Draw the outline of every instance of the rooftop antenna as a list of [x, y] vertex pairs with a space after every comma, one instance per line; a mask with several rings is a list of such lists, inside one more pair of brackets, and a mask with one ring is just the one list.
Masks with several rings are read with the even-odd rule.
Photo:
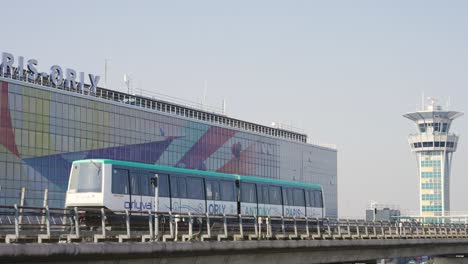
[[130, 75], [126, 73], [123, 78], [124, 78], [124, 83], [126, 84], [127, 88], [127, 93], [130, 94], [130, 79], [131, 79]]
[[108, 59], [105, 59], [105, 65], [104, 74], [105, 88], [108, 88], [107, 76], [108, 70]]
[[204, 83], [204, 89], [202, 101], [202, 109], [204, 109], [204, 107], [206, 100], [207, 89], [208, 87], [207, 80], [205, 80]]
[[222, 106], [222, 111], [223, 115], [226, 115], [226, 99], [223, 99]]
[[421, 96], [422, 102], [421, 100], [422, 104], [422, 110], [425, 110], [425, 100], [424, 91], [421, 92]]

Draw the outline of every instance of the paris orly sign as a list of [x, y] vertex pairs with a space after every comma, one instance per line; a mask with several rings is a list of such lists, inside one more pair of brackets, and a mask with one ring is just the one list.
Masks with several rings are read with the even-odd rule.
[[[80, 92], [85, 90], [85, 72], [79, 72], [79, 74], [73, 69], [68, 68], [64, 69], [58, 65], [52, 65], [48, 72], [40, 72], [38, 69], [38, 61], [35, 59], [30, 59], [26, 61], [23, 56], [19, 56], [15, 59], [14, 55], [6, 52], [2, 52], [0, 68], [0, 76], [15, 76], [18, 80], [35, 81], [40, 78], [47, 79], [55, 86], [62, 86], [68, 89], [75, 89]], [[89, 93], [95, 93], [100, 77], [92, 74], [87, 75], [89, 82]]]

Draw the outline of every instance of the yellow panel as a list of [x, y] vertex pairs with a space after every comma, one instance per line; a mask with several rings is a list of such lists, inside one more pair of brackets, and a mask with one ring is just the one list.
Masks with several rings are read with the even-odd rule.
[[434, 194], [434, 190], [432, 189], [422, 189], [421, 192], [421, 194]]
[[432, 205], [431, 202], [432, 201], [424, 200], [422, 201], [422, 205]]
[[429, 183], [432, 181], [429, 181], [433, 179], [426, 178], [422, 178], [421, 181], [421, 183]]
[[421, 172], [433, 172], [433, 167], [421, 167]]
[[434, 216], [434, 212], [422, 212], [422, 216]]

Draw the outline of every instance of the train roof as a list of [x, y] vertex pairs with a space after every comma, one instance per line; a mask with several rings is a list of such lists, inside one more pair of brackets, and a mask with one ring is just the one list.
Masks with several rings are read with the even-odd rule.
[[306, 183], [289, 181], [266, 178], [251, 176], [247, 176], [209, 171], [198, 170], [182, 168], [151, 164], [134, 162], [124, 161], [120, 160], [102, 159], [88, 159], [84, 160], [77, 160], [72, 163], [83, 163], [91, 161], [97, 162], [101, 162], [105, 164], [120, 165], [120, 166], [135, 167], [146, 169], [156, 169], [165, 171], [170, 172], [182, 173], [203, 175], [206, 176], [217, 177], [235, 180], [236, 179], [248, 181], [252, 181], [273, 184], [287, 185], [291, 186], [311, 188], [317, 189], [321, 189], [321, 185]]
[[259, 177], [251, 176], [246, 176], [236, 175], [237, 178], [242, 181], [250, 181], [266, 183], [271, 184], [276, 184], [293, 186], [298, 187], [303, 187], [317, 189], [321, 189], [321, 185], [306, 183], [298, 182], [282, 180]]

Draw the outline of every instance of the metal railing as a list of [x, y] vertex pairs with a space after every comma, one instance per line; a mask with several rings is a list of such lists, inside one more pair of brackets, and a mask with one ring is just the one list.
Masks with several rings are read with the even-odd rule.
[[220, 114], [209, 110], [193, 108], [184, 104], [179, 104], [168, 101], [161, 100], [158, 95], [152, 95], [140, 96], [112, 90], [100, 87], [96, 87], [96, 91], [91, 91], [88, 85], [84, 85], [83, 90], [76, 87], [71, 88], [66, 86], [65, 83], [59, 85], [55, 85], [47, 78], [40, 76], [36, 79], [32, 79], [25, 74], [22, 78], [19, 77], [15, 68], [13, 69], [14, 74], [9, 73], [5, 74], [0, 73], [0, 78], [11, 79], [66, 91], [73, 93], [77, 93], [99, 98], [105, 100], [116, 102], [156, 111], [157, 112], [162, 112], [200, 121], [236, 128], [244, 131], [257, 133], [271, 136], [279, 138], [298, 142], [307, 143], [307, 135], [301, 132], [291, 131], [285, 129], [272, 127], [229, 117], [224, 114]]
[[219, 215], [142, 211], [110, 211], [103, 208], [99, 209], [87, 209], [86, 214], [78, 208], [71, 209], [42, 207], [15, 206], [0, 206], [0, 243], [41, 243], [45, 241], [62, 243], [79, 242], [86, 242], [117, 241], [121, 243], [127, 241], [155, 242], [176, 241], [216, 241], [229, 240], [233, 241], [248, 240], [293, 240], [306, 239], [317, 240], [374, 239], [399, 239], [468, 238], [467, 224], [370, 221], [345, 219], [319, 218], [301, 218], [231, 215]]

